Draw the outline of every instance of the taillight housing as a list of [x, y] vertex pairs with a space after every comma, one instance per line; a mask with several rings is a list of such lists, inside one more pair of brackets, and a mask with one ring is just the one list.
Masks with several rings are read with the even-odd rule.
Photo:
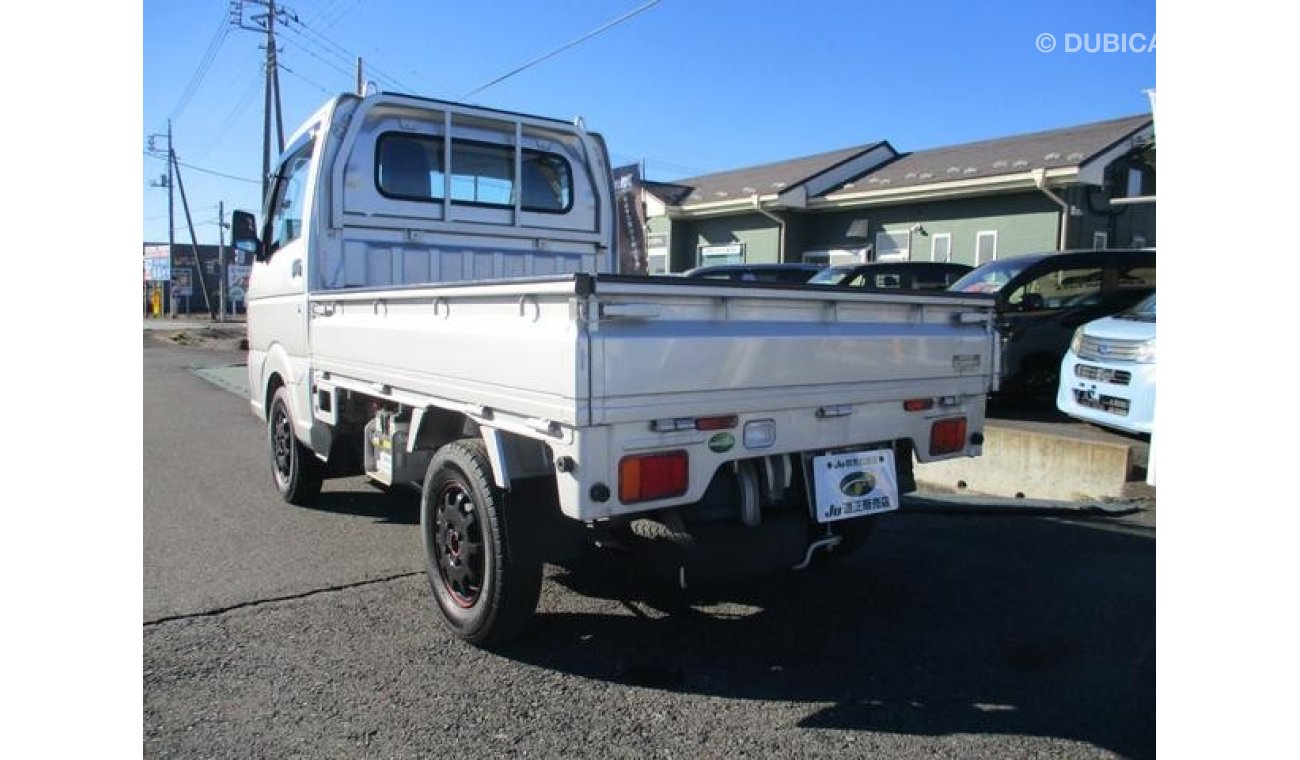
[[619, 497], [621, 502], [628, 504], [680, 496], [687, 492], [689, 484], [689, 456], [685, 450], [670, 451], [623, 457], [619, 463]]
[[937, 455], [953, 453], [964, 450], [966, 442], [967, 421], [965, 417], [954, 417], [941, 419], [934, 421], [931, 428], [929, 451], [930, 455]]

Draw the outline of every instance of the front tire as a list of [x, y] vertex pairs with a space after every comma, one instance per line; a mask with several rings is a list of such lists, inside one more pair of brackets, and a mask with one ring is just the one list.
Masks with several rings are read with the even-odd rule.
[[490, 462], [482, 441], [464, 438], [445, 445], [436, 452], [428, 468], [421, 498], [421, 534], [432, 592], [445, 624], [460, 638], [477, 646], [503, 642], [519, 634], [531, 619], [540, 595], [543, 564], [524, 536], [512, 533], [506, 514], [505, 495], [492, 481]]
[[283, 500], [294, 505], [305, 506], [315, 502], [321, 490], [324, 468], [323, 463], [295, 437], [289, 402], [289, 390], [283, 385], [275, 391], [267, 419], [270, 460], [274, 482], [278, 492]]

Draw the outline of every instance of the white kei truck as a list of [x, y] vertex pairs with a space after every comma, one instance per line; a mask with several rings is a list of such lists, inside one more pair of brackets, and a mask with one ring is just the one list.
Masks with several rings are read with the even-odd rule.
[[859, 546], [880, 514], [899, 509], [899, 495], [915, 488], [912, 463], [981, 454], [986, 397], [999, 362], [990, 299], [945, 293], [851, 292], [817, 286], [735, 283], [616, 273], [614, 188], [605, 142], [581, 124], [404, 95], [333, 97], [296, 131], [273, 173], [260, 228], [252, 213], [235, 212], [232, 241], [255, 258], [246, 302], [251, 410], [266, 423], [273, 480], [284, 501], [307, 505], [319, 497], [323, 478], [362, 475], [385, 486], [416, 484], [421, 489], [420, 526], [430, 583], [441, 617], [457, 636], [476, 645], [496, 644], [520, 633], [537, 609], [545, 560], [545, 525], [560, 523], [606, 546], [675, 557], [684, 587], [695, 568], [768, 560], [791, 567]]

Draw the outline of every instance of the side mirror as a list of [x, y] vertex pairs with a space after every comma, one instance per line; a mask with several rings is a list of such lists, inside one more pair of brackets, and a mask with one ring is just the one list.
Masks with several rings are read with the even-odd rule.
[[237, 210], [232, 213], [232, 246], [237, 250], [246, 255], [251, 254], [255, 260], [262, 261], [266, 259], [264, 246], [258, 235], [256, 220], [252, 213]]

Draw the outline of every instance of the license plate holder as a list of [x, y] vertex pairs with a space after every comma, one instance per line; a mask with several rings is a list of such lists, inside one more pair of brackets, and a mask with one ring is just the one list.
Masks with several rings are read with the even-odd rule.
[[893, 511], [899, 508], [898, 482], [893, 448], [828, 454], [813, 457], [811, 461], [811, 478], [814, 515], [819, 523], [824, 523]]

